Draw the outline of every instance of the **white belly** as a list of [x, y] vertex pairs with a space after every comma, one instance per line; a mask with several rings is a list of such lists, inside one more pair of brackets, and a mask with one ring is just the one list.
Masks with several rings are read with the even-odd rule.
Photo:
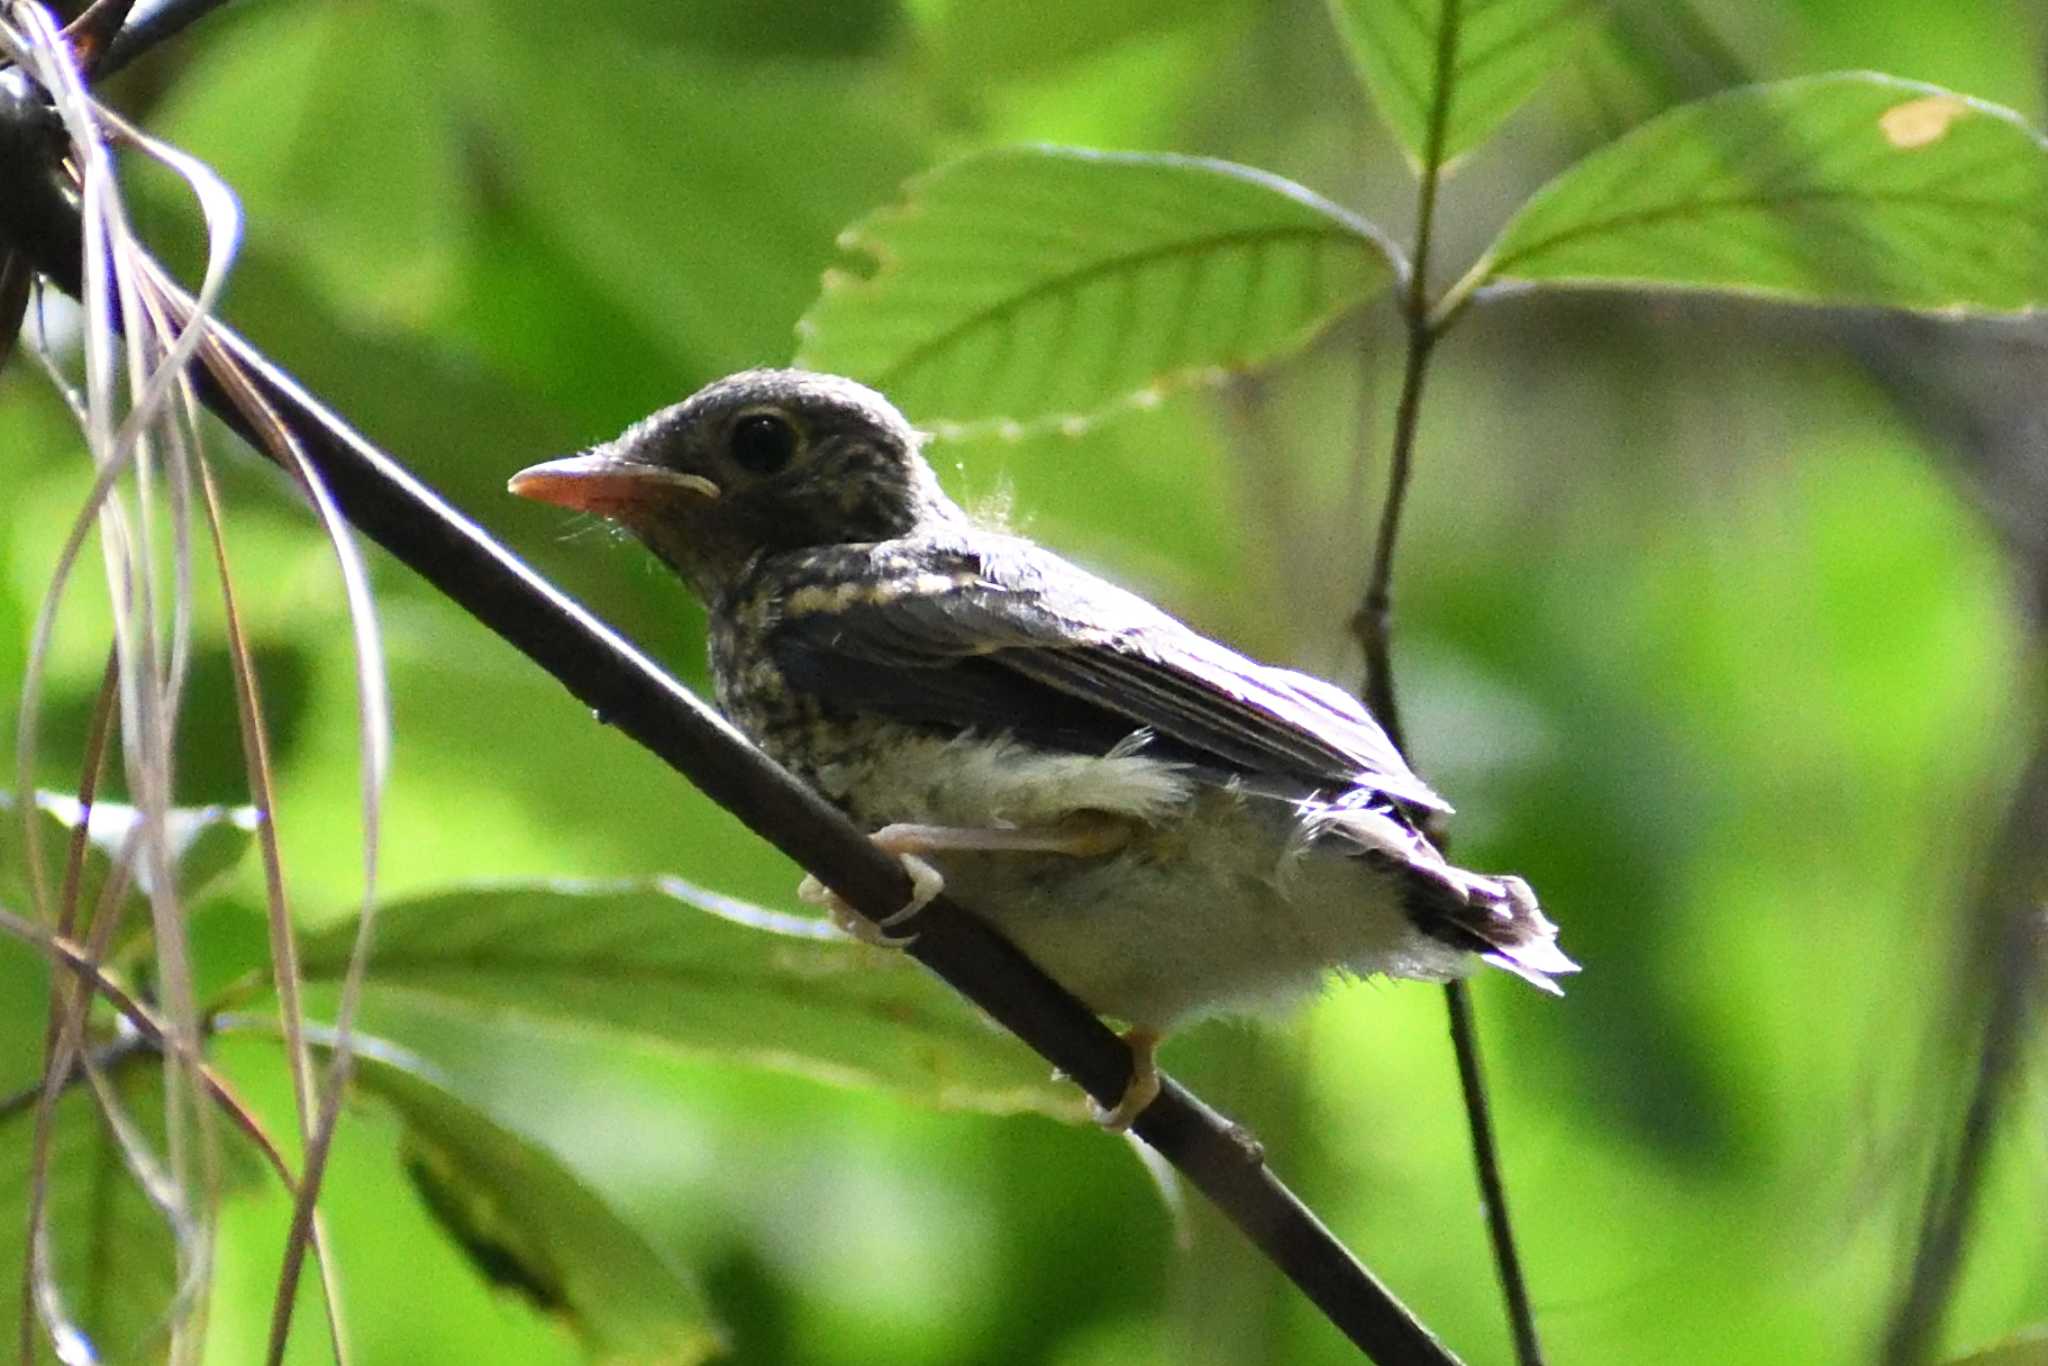
[[873, 827], [905, 821], [975, 829], [1040, 829], [1089, 811], [1126, 820], [1134, 835], [1117, 853], [1095, 857], [947, 851], [929, 856], [961, 903], [985, 916], [1023, 951], [1094, 1010], [1161, 1030], [1204, 1012], [1277, 1008], [1313, 992], [1328, 970], [1440, 980], [1466, 972], [1471, 958], [1417, 931], [1402, 908], [1395, 876], [1331, 848], [1302, 849], [1292, 803], [1198, 780], [1183, 767], [1135, 753], [1104, 758], [1053, 754], [1009, 742], [972, 738], [944, 740], [906, 733], [900, 743], [873, 748], [855, 765], [830, 766], [818, 776], [826, 789]]

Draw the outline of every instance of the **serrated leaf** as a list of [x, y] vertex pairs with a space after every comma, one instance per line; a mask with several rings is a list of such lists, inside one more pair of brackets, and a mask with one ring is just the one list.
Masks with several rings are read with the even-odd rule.
[[[168, 820], [169, 839], [180, 896], [195, 897], [239, 865], [253, 838], [257, 816], [253, 807], [172, 808]], [[81, 915], [94, 908], [116, 859], [132, 850], [132, 836], [142, 816], [134, 806], [103, 801], [94, 803], [88, 819], [86, 855], [80, 885]], [[83, 813], [77, 798], [57, 793], [37, 793], [38, 844], [52, 897], [60, 891], [67, 844]], [[10, 794], [0, 794], [0, 904], [26, 909], [30, 902], [23, 829]], [[138, 870], [129, 895], [136, 895], [145, 884]]]
[[1421, 166], [1427, 158], [1431, 117], [1436, 104], [1440, 50], [1450, 26], [1449, 90], [1445, 99], [1440, 165], [1448, 166], [1483, 140], [1536, 89], [1584, 31], [1599, 7], [1591, 0], [1330, 0], [1331, 11], [1367, 93], [1413, 165]]
[[1846, 73], [1733, 90], [1668, 112], [1565, 171], [1530, 200], [1455, 293], [1484, 282], [1729, 290], [1815, 304], [1884, 306], [1936, 312], [2024, 313], [2048, 304], [2048, 146], [2013, 113], [1938, 88], [1874, 74]]
[[391, 1107], [407, 1127], [403, 1152], [406, 1174], [429, 1212], [484, 1278], [565, 1322], [600, 1361], [680, 1366], [708, 1359], [722, 1348], [722, 1339], [696, 1286], [637, 1230], [553, 1156], [447, 1091], [426, 1074], [400, 1065], [392, 1053], [378, 1051], [357, 1056], [357, 1085]]
[[[638, 1043], [723, 1060], [790, 1071], [837, 1083], [879, 1086], [942, 1105], [1002, 1113], [1030, 1110], [1075, 1120], [1084, 1112], [1072, 1087], [1051, 1081], [1044, 1062], [905, 959], [847, 941], [822, 923], [747, 906], [674, 879], [595, 884], [522, 884], [449, 892], [393, 904], [380, 912], [365, 1004], [374, 1019], [380, 1001], [410, 1012], [462, 1015], [500, 1025], [603, 1030]], [[313, 936], [303, 947], [303, 974], [310, 983], [335, 978], [344, 970], [355, 932], [350, 923]]]
[[1145, 401], [1172, 386], [1277, 359], [1388, 286], [1397, 275], [1392, 248], [1373, 227], [1297, 185], [1248, 168], [1210, 160], [1039, 147], [1006, 149], [964, 157], [909, 183], [904, 201], [862, 219], [841, 235], [841, 246], [866, 258], [871, 273], [829, 272], [819, 297], [799, 323], [799, 365], [851, 375], [886, 391], [915, 420], [931, 426], [1009, 423], [1032, 425], [1083, 419], [1120, 402]]

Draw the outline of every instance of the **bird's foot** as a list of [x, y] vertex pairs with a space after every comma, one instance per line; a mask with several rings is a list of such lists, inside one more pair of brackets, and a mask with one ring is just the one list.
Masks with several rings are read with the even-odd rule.
[[897, 855], [912, 883], [912, 897], [902, 908], [879, 920], [870, 920], [815, 877], [807, 874], [798, 887], [798, 897], [806, 903], [823, 907], [833, 926], [850, 937], [877, 948], [903, 948], [916, 940], [917, 934], [889, 934], [889, 929], [914, 917], [945, 889], [944, 877], [926, 860], [883, 839], [886, 829], [873, 837], [878, 846]]
[[1121, 1097], [1114, 1107], [1104, 1109], [1091, 1101], [1097, 1123], [1111, 1133], [1126, 1133], [1135, 1121], [1160, 1093], [1161, 1081], [1155, 1056], [1162, 1037], [1157, 1031], [1135, 1026], [1121, 1036], [1132, 1053], [1132, 1074]]

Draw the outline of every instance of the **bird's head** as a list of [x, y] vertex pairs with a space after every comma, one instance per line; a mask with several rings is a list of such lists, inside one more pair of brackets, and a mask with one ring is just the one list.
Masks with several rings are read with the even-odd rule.
[[845, 378], [794, 370], [756, 369], [717, 380], [682, 402], [647, 417], [604, 446], [521, 470], [508, 484], [515, 495], [603, 515], [632, 532], [710, 602], [760, 553], [891, 539], [929, 522], [963, 516], [941, 490], [919, 450], [921, 436], [883, 395]]

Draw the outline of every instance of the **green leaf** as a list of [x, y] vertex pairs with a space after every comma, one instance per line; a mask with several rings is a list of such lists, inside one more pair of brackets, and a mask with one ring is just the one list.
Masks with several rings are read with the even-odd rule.
[[[418, 81], [416, 72], [445, 58], [443, 20], [417, 7], [383, 0], [366, 0], [346, 14], [317, 7], [268, 7], [194, 48], [199, 79], [169, 86], [155, 131], [208, 160], [248, 203], [253, 239], [289, 244], [299, 267], [311, 274], [329, 305], [362, 315], [413, 320], [447, 286], [458, 252], [469, 185], [447, 80]], [[250, 119], [251, 104], [261, 105], [272, 117]]]
[[393, 1108], [407, 1127], [402, 1155], [407, 1176], [434, 1220], [452, 1238], [481, 1276], [564, 1321], [600, 1361], [686, 1364], [710, 1358], [724, 1343], [696, 1286], [637, 1230], [552, 1155], [453, 1095], [399, 1055], [383, 1051], [357, 1056], [357, 1085]]
[[1569, 169], [1534, 195], [1452, 297], [1484, 282], [1729, 290], [1816, 304], [1885, 306], [1939, 312], [2026, 312], [2048, 303], [2048, 148], [2014, 113], [1934, 87], [1871, 74], [1836, 74], [1735, 90], [1669, 111]]
[[[233, 870], [245, 855], [255, 834], [257, 816], [253, 807], [173, 808], [169, 814], [169, 838], [180, 896], [191, 900]], [[116, 859], [128, 850], [141, 813], [131, 806], [101, 800], [90, 809], [86, 854], [80, 884], [81, 918], [97, 904]], [[82, 814], [75, 797], [53, 793], [37, 793], [38, 847], [51, 897], [60, 893], [68, 841]], [[0, 794], [0, 903], [26, 912], [31, 900], [22, 827], [10, 794]], [[129, 889], [131, 898], [146, 884], [138, 879]]]
[[1041, 147], [1006, 149], [964, 157], [909, 183], [903, 202], [862, 219], [840, 236], [841, 246], [869, 258], [870, 273], [828, 272], [821, 295], [799, 323], [799, 364], [854, 376], [887, 391], [915, 420], [938, 427], [984, 423], [1048, 424], [1081, 420], [1117, 403], [1150, 401], [1171, 386], [1276, 359], [1388, 286], [1396, 275], [1393, 249], [1374, 228], [1299, 186], [1250, 169], [1216, 161]]
[[189, 908], [186, 914], [188, 948], [194, 976], [195, 997], [204, 1009], [241, 995], [241, 988], [266, 982], [272, 962], [269, 915], [260, 902], [247, 902], [238, 897], [212, 898]]
[[[850, 942], [821, 922], [766, 911], [666, 878], [597, 884], [526, 884], [450, 892], [393, 904], [380, 911], [374, 952], [365, 985], [373, 1025], [381, 1004], [395, 1017], [458, 1016], [512, 1026], [594, 1029], [694, 1055], [790, 1071], [835, 1083], [880, 1086], [937, 1104], [1000, 1113], [1031, 1110], [1073, 1120], [1084, 1112], [1073, 1087], [1051, 1081], [1045, 1063], [907, 960]], [[344, 971], [355, 930], [349, 923], [311, 937], [303, 947], [303, 974], [310, 983], [336, 978]], [[374, 1026], [410, 1045], [405, 1030]]]
[[1330, 0], [1330, 7], [1363, 84], [1412, 164], [1421, 166], [1428, 158], [1432, 114], [1436, 104], [1440, 46], [1450, 25], [1450, 68], [1439, 160], [1446, 167], [1479, 143], [1533, 92], [1585, 30], [1597, 7], [1589, 0], [1357, 0]]

